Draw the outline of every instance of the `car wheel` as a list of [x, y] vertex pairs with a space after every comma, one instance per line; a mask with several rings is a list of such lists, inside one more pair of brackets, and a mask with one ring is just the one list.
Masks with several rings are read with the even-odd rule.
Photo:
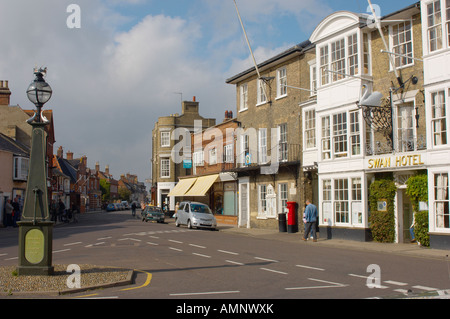
[[192, 229], [193, 228], [190, 220], [188, 220], [187, 225], [188, 229]]
[[180, 225], [178, 221], [178, 219], [175, 220], [175, 225], [176, 227], [180, 227]]

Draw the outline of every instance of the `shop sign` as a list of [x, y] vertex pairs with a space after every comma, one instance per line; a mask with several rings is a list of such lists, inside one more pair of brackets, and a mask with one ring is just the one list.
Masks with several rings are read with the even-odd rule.
[[368, 169], [396, 168], [409, 167], [421, 166], [425, 165], [422, 159], [422, 154], [416, 154], [414, 155], [403, 155], [386, 157], [382, 158], [370, 159], [368, 161]]

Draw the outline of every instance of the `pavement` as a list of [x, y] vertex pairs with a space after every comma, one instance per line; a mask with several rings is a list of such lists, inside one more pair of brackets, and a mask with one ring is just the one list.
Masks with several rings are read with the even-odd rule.
[[236, 226], [222, 224], [218, 226], [220, 231], [244, 236], [249, 236], [298, 244], [299, 245], [312, 245], [320, 247], [334, 248], [364, 251], [371, 251], [381, 253], [387, 253], [412, 257], [429, 258], [450, 261], [450, 250], [446, 250], [434, 249], [420, 246], [416, 243], [412, 244], [413, 243], [386, 243], [353, 241], [349, 240], [320, 238], [320, 233], [317, 242], [310, 240], [306, 242], [302, 240], [302, 233], [292, 233], [280, 232], [277, 230], [250, 228], [239, 228]]

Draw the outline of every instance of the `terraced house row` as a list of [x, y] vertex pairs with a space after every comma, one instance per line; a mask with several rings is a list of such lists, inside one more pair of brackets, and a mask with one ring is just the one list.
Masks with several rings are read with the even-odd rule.
[[[327, 17], [317, 26], [309, 39], [251, 68], [229, 78], [226, 82], [236, 87], [236, 116], [227, 110], [224, 122], [208, 126], [194, 125], [194, 118], [186, 127], [191, 137], [190, 150], [171, 157], [171, 149], [183, 139], [171, 135], [172, 130], [184, 126], [155, 126], [153, 133], [153, 200], [155, 204], [167, 203], [173, 211], [176, 201], [195, 200], [208, 203], [220, 220], [249, 228], [279, 228], [279, 215], [295, 204], [296, 214], [293, 222], [301, 231], [304, 202], [308, 198], [318, 206], [321, 236], [366, 241], [378, 236], [373, 216], [386, 214], [392, 220], [391, 241], [399, 243], [410, 241], [410, 229], [414, 213], [427, 216], [427, 235], [433, 248], [450, 248], [449, 186], [450, 160], [450, 147], [448, 139], [450, 80], [450, 0], [424, 0], [377, 19], [369, 13], [359, 14], [345, 11], [335, 12]], [[420, 196], [413, 195], [412, 187], [419, 189]], [[202, 143], [195, 143], [195, 137], [200, 134]], [[160, 190], [160, 184], [166, 187], [164, 197]], [[393, 185], [392, 189], [381, 185]]]

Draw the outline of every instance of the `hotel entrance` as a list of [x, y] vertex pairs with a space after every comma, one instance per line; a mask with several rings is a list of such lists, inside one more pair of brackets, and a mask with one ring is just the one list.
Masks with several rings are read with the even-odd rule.
[[410, 199], [406, 193], [406, 188], [399, 188], [397, 194], [397, 201], [396, 224], [396, 233], [397, 243], [410, 243], [412, 238], [411, 239], [410, 229], [413, 219], [413, 207]]

